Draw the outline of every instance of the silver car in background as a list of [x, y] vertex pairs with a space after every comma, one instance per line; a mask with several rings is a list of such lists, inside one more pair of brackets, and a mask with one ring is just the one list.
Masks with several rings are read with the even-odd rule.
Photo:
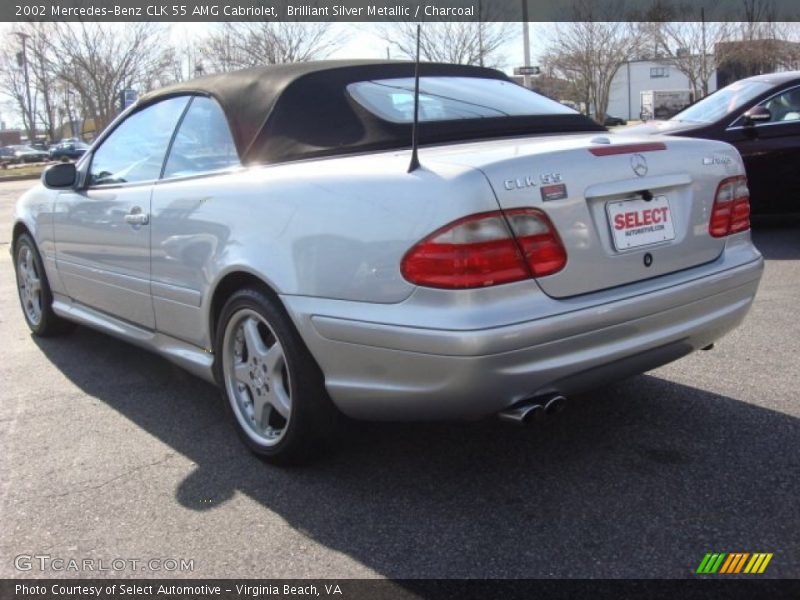
[[756, 293], [764, 262], [750, 241], [748, 192], [740, 155], [725, 143], [675, 138], [616, 138], [586, 117], [512, 83], [503, 73], [479, 67], [420, 64], [419, 122], [420, 168], [408, 168], [415, 106], [413, 63], [339, 61], [265, 67], [186, 82], [145, 95], [105, 131], [77, 164], [55, 164], [17, 204], [12, 247], [24, 317], [35, 335], [52, 335], [78, 322], [153, 350], [220, 387], [241, 437], [252, 450], [278, 463], [306, 459], [329, 434], [340, 413], [363, 420], [475, 419], [494, 414], [524, 422], [545, 408], [556, 409], [565, 396], [657, 367], [711, 344], [743, 321]]

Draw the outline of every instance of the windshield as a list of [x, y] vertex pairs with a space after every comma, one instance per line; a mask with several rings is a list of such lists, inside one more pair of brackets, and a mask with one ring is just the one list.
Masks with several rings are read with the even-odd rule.
[[[420, 77], [419, 121], [443, 121], [515, 116], [570, 114], [577, 114], [572, 109], [508, 81], [467, 77]], [[415, 81], [413, 77], [356, 82], [347, 86], [348, 92], [359, 104], [380, 118], [395, 123], [411, 123], [413, 119]]]
[[736, 110], [752, 99], [768, 90], [771, 86], [767, 83], [755, 81], [738, 81], [708, 96], [672, 117], [670, 121], [682, 121], [708, 123], [713, 122]]

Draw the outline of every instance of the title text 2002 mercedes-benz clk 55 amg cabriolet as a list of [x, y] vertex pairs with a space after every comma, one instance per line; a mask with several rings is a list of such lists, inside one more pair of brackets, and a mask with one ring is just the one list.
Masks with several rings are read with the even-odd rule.
[[[51, 335], [75, 321], [149, 348], [220, 386], [241, 437], [254, 451], [276, 461], [299, 461], [326, 436], [339, 411], [354, 418], [388, 420], [478, 418], [495, 413], [521, 422], [570, 394], [662, 365], [711, 344], [740, 323], [754, 299], [764, 261], [750, 241], [748, 191], [740, 155], [726, 143], [675, 138], [615, 138], [586, 117], [512, 83], [503, 73], [479, 67], [420, 64], [417, 96], [414, 63], [346, 61], [267, 67], [189, 81], [145, 95], [102, 134], [77, 165], [55, 164], [17, 204], [12, 247], [24, 317], [35, 335]], [[416, 130], [421, 167], [410, 168], [412, 130]]]

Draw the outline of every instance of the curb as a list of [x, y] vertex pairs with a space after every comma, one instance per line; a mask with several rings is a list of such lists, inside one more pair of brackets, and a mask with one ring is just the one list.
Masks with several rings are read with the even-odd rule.
[[16, 175], [4, 177], [0, 174], [0, 184], [6, 182], [10, 182], [28, 180], [32, 180], [41, 179], [41, 172], [40, 174], [26, 175]]

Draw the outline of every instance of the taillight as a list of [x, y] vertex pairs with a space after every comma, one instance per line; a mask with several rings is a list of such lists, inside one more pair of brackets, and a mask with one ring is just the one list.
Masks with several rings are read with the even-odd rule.
[[556, 231], [546, 214], [539, 210], [530, 208], [505, 211], [513, 232], [521, 248], [528, 266], [533, 276], [540, 277], [553, 274], [563, 269], [566, 264], [567, 258], [566, 252]]
[[709, 226], [709, 232], [714, 237], [722, 237], [750, 229], [750, 216], [749, 191], [747, 187], [747, 181], [745, 176], [736, 176], [724, 179], [719, 185], [714, 200]]
[[516, 281], [535, 276], [549, 275], [561, 269], [566, 263], [566, 253], [549, 220], [544, 213], [535, 209], [517, 209], [504, 214], [500, 211], [473, 215], [456, 221], [438, 230], [418, 243], [406, 253], [401, 264], [401, 272], [408, 281], [423, 286], [453, 289], [478, 288]]

